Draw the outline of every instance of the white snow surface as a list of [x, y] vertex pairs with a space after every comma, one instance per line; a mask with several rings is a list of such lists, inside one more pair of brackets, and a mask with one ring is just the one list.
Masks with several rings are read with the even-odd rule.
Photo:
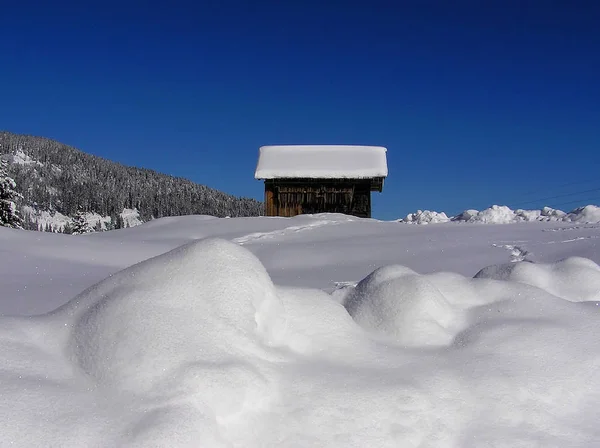
[[494, 224], [502, 224], [522, 222], [541, 221], [555, 221], [589, 223], [596, 223], [600, 222], [600, 207], [593, 205], [589, 205], [577, 208], [568, 213], [555, 209], [549, 207], [545, 207], [539, 210], [525, 210], [521, 209], [513, 210], [506, 206], [493, 205], [492, 207], [480, 211], [471, 209], [466, 210], [459, 214], [450, 218], [443, 212], [439, 212], [426, 210], [408, 214], [406, 217], [399, 220], [400, 222], [412, 224], [421, 224], [440, 223], [452, 221], [475, 223]]
[[255, 174], [255, 179], [294, 178], [361, 178], [386, 177], [388, 173], [386, 153], [387, 148], [379, 146], [333, 145], [283, 145], [278, 146], [264, 146], [259, 149], [259, 157]]
[[600, 338], [596, 335], [600, 319], [600, 225], [553, 221], [493, 226], [467, 222], [417, 227], [331, 214], [279, 218], [220, 218], [192, 216], [159, 219], [128, 229], [74, 236], [0, 228], [0, 446], [339, 447], [592, 447], [600, 440], [600, 374]]

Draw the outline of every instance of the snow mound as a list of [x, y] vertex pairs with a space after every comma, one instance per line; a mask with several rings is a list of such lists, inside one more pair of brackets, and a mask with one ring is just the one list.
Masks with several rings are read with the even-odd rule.
[[429, 211], [423, 211], [419, 210], [415, 213], [408, 214], [405, 218], [398, 220], [404, 223], [424, 224], [442, 222], [462, 222], [492, 224], [505, 224], [521, 222], [534, 222], [538, 221], [545, 222], [551, 221], [562, 222], [600, 223], [600, 207], [593, 205], [578, 208], [568, 213], [549, 207], [544, 207], [539, 210], [527, 210], [521, 209], [513, 210], [506, 206], [493, 205], [489, 208], [480, 211], [472, 209], [468, 209], [457, 215], [450, 218], [443, 212]]
[[474, 209], [468, 209], [456, 216], [451, 218], [452, 221], [463, 221], [470, 222], [475, 219], [479, 213], [479, 211]]
[[[473, 217], [468, 221], [471, 222], [492, 223], [495, 224], [503, 224], [515, 222], [517, 221], [519, 216], [514, 211], [507, 207], [503, 206], [494, 205], [489, 208], [479, 212]], [[525, 215], [521, 215], [522, 218]]]
[[349, 313], [358, 324], [367, 329], [390, 336], [401, 344], [414, 346], [446, 344], [450, 342], [455, 334], [448, 329], [454, 325], [455, 316], [452, 308], [443, 295], [426, 277], [420, 275], [406, 267], [397, 265], [379, 268], [363, 280], [345, 297], [344, 304]]
[[542, 221], [542, 210], [528, 210], [518, 209], [514, 211], [514, 221], [523, 221], [527, 222]]
[[586, 223], [595, 223], [600, 222], [600, 207], [595, 205], [588, 205], [583, 207], [578, 208], [568, 213], [564, 218], [565, 221], [577, 222]]
[[547, 218], [550, 221], [558, 220], [562, 220], [566, 215], [567, 214], [563, 211], [549, 207], [543, 207], [540, 211], [540, 216]]
[[407, 223], [420, 224], [441, 223], [450, 221], [450, 218], [443, 212], [438, 212], [426, 210], [425, 211], [419, 210], [415, 213], [409, 214], [404, 218], [399, 221]]
[[475, 277], [509, 281], [522, 283], [538, 287], [566, 300], [575, 302], [600, 300], [600, 266], [588, 259], [577, 257], [570, 257], [559, 262], [548, 264], [536, 263], [525, 261], [491, 266], [483, 269], [477, 273]]
[[[355, 321], [362, 327], [372, 332], [390, 338], [405, 346], [441, 346], [450, 344], [465, 327], [471, 308], [491, 303], [501, 302], [513, 294], [519, 296], [522, 292], [513, 292], [518, 284], [531, 285], [562, 299], [573, 302], [579, 302], [600, 300], [600, 266], [587, 258], [571, 257], [555, 263], [547, 264], [538, 264], [527, 261], [514, 262], [486, 267], [478, 272], [473, 280], [451, 273], [421, 275], [406, 267], [398, 265], [379, 268], [354, 286], [348, 285], [335, 291], [334, 297], [343, 304]], [[502, 280], [502, 285], [477, 282], [482, 279]]]
[[260, 262], [249, 252], [232, 243], [216, 239], [207, 239], [193, 242], [120, 272], [88, 290], [58, 311], [59, 314], [75, 316], [69, 346], [75, 360], [86, 373], [99, 381], [124, 390], [143, 393], [160, 384], [189, 374], [186, 364], [226, 364], [237, 357], [242, 359], [247, 352], [259, 353], [259, 335], [264, 342], [272, 342], [277, 326], [279, 302], [269, 276]]
[[[285, 322], [281, 302], [266, 270], [252, 253], [226, 240], [210, 238], [192, 242], [126, 269], [101, 281], [53, 312], [33, 319], [18, 320], [18, 326], [8, 319], [0, 320], [0, 353], [5, 367], [10, 364], [14, 372], [4, 377], [4, 393], [9, 389], [25, 400], [23, 409], [13, 408], [18, 424], [5, 425], [6, 418], [0, 418], [0, 432], [5, 440], [21, 440], [24, 446], [49, 445], [93, 446], [229, 446], [220, 433], [219, 426], [242, 413], [256, 411], [277, 392], [258, 364], [265, 359], [278, 359], [270, 350], [282, 338]], [[52, 412], [38, 431], [27, 431], [29, 407], [38, 408], [37, 412]], [[20, 394], [18, 384], [28, 388], [24, 372], [44, 395]], [[22, 357], [28, 355], [40, 363], [24, 370]], [[84, 395], [88, 396], [88, 404], [76, 403]], [[0, 402], [0, 415], [7, 411]], [[11, 344], [15, 340], [25, 340], [20, 344]], [[78, 415], [70, 415], [76, 407]], [[63, 431], [69, 435], [58, 436]]]

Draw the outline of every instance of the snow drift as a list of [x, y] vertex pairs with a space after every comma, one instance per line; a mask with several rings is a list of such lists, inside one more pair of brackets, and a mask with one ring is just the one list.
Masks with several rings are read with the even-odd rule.
[[589, 301], [600, 300], [600, 269], [597, 264], [587, 259], [579, 257], [570, 257], [554, 264], [520, 263], [510, 263], [488, 267], [483, 269], [475, 275], [475, 278], [488, 278], [500, 280], [507, 280], [536, 286], [566, 300], [575, 301]]
[[450, 221], [450, 218], [443, 212], [439, 212], [424, 210], [418, 210], [417, 212], [409, 214], [402, 220], [402, 222], [418, 224], [441, 223]]
[[449, 343], [456, 334], [447, 329], [455, 324], [456, 317], [451, 306], [441, 292], [425, 277], [403, 266], [388, 266], [376, 270], [356, 286], [345, 298], [344, 304], [350, 314], [358, 324], [370, 330], [392, 336], [399, 342], [405, 345], [432, 345]]
[[[207, 239], [191, 243], [122, 271], [95, 285], [52, 313], [29, 320], [4, 320], [2, 328], [14, 326], [20, 330], [3, 335], [2, 358], [14, 371], [4, 376], [10, 392], [2, 403], [1, 433], [3, 440], [19, 446], [59, 445], [64, 446], [196, 446], [227, 446], [217, 430], [217, 420], [242, 411], [248, 399], [255, 406], [269, 394], [267, 383], [251, 360], [266, 358], [265, 348], [276, 339], [278, 328], [284, 323], [279, 301], [269, 277], [261, 263], [248, 251], [223, 240]], [[35, 367], [26, 369], [28, 380], [23, 381], [21, 356], [29, 352]], [[47, 414], [38, 430], [31, 431], [31, 418], [38, 413]], [[74, 406], [82, 393], [89, 396], [90, 410]], [[10, 345], [17, 335], [27, 340], [18, 351]], [[10, 411], [11, 399], [18, 396], [24, 408]], [[28, 382], [41, 385], [33, 391], [23, 388]], [[57, 383], [63, 391], [56, 396]], [[57, 401], [48, 403], [48, 394]]]
[[100, 382], [125, 390], [145, 393], [162, 381], [177, 378], [177, 368], [192, 360], [210, 364], [222, 364], [236, 360], [248, 352], [260, 354], [258, 340], [267, 343], [275, 337], [278, 321], [281, 317], [280, 304], [266, 270], [251, 253], [223, 240], [209, 239], [194, 242], [116, 274], [83, 294], [55, 313], [57, 316], [68, 315], [73, 327], [68, 347], [81, 369]]
[[111, 275], [51, 313], [31, 318], [1, 318], [0, 323], [0, 436], [3, 444], [14, 446], [55, 446], [366, 447], [423, 447], [514, 446], [591, 447], [600, 437], [600, 378], [597, 374], [600, 343], [594, 332], [600, 323], [598, 296], [599, 266], [587, 259], [572, 259], [547, 265], [524, 262], [485, 268], [474, 279], [451, 273], [420, 274], [400, 264], [378, 268], [355, 286], [348, 285], [335, 297], [318, 290], [275, 286], [261, 262], [243, 246], [211, 237], [192, 242]]
[[600, 207], [593, 205], [586, 205], [588, 206], [578, 208], [574, 210], [565, 216], [566, 221], [574, 222], [591, 223], [600, 222]]
[[521, 222], [539, 221], [546, 222], [550, 221], [565, 222], [594, 223], [600, 222], [600, 207], [593, 205], [589, 205], [577, 208], [568, 213], [555, 209], [549, 207], [545, 207], [539, 210], [525, 210], [521, 209], [513, 210], [506, 206], [493, 205], [492, 207], [485, 209], [481, 211], [470, 209], [450, 218], [444, 212], [440, 212], [425, 210], [418, 210], [417, 212], [408, 214], [405, 218], [398, 220], [401, 222], [413, 224], [420, 224], [439, 223], [452, 221], [457, 222], [483, 223], [490, 224], [503, 224]]

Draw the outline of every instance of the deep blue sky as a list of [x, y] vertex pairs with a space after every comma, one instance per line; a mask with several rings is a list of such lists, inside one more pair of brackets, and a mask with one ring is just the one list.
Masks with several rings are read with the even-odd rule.
[[0, 129], [53, 138], [98, 156], [183, 177], [238, 195], [262, 198], [262, 183], [253, 179], [259, 145], [321, 143], [382, 145], [388, 147], [389, 176], [382, 194], [374, 194], [374, 217], [392, 219], [421, 208], [455, 213], [467, 208], [483, 208], [495, 203], [532, 208], [546, 204], [568, 209], [600, 199], [600, 1], [509, 0], [459, 1], [438, 0], [354, 1], [349, 0], [148, 2], [35, 2], [25, 0], [2, 3], [0, 34]]

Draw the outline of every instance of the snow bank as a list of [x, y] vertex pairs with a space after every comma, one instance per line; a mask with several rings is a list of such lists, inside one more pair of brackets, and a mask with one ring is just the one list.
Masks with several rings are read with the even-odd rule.
[[600, 322], [597, 299], [599, 267], [588, 259], [570, 259], [518, 275], [532, 263], [513, 263], [511, 268], [486, 268], [474, 279], [446, 272], [423, 275], [400, 264], [378, 268], [355, 285], [347, 283], [340, 298], [317, 290], [274, 286], [262, 263], [243, 246], [211, 237], [189, 243], [110, 276], [51, 313], [33, 318], [0, 318], [0, 432], [4, 444], [14, 446], [158, 446], [263, 447], [267, 446], [336, 447], [516, 446], [591, 447], [600, 438], [600, 377], [597, 373], [600, 339], [594, 336]]
[[451, 220], [456, 221], [470, 221], [474, 219], [478, 215], [479, 211], [477, 210], [472, 209], [468, 209], [456, 216], [451, 218]]
[[566, 214], [566, 213], [560, 210], [554, 209], [550, 207], [543, 207], [540, 212], [541, 216], [549, 218], [548, 221], [560, 220], [564, 218]]
[[440, 223], [447, 222], [451, 219], [443, 212], [438, 212], [426, 210], [425, 211], [419, 210], [415, 213], [409, 214], [404, 218], [399, 221], [407, 223], [419, 224]]
[[483, 223], [487, 223], [502, 224], [507, 223], [516, 222], [517, 216], [515, 212], [509, 208], [505, 206], [499, 206], [495, 205], [478, 213], [471, 221], [475, 221]]
[[[463, 330], [467, 317], [464, 312], [472, 306], [505, 300], [507, 289], [489, 290], [488, 285], [471, 281], [455, 274], [440, 274], [420, 275], [405, 266], [387, 266], [376, 270], [356, 285], [346, 285], [335, 293], [357, 323], [368, 330], [390, 336], [402, 345], [411, 346], [444, 345], [449, 343]], [[600, 267], [591, 260], [579, 257], [571, 257], [555, 263], [514, 262], [486, 267], [478, 272], [474, 278], [501, 280], [513, 283], [521, 283], [537, 287], [553, 295], [572, 302], [600, 301]]]
[[564, 219], [566, 221], [586, 223], [593, 223], [600, 222], [600, 207], [593, 205], [588, 205], [576, 209], [567, 214]]
[[492, 207], [480, 211], [472, 210], [468, 210], [451, 219], [455, 221], [474, 222], [492, 224], [504, 224], [520, 222], [545, 221], [560, 221], [566, 215], [564, 212], [547, 207], [540, 210], [525, 210], [521, 209], [513, 210], [506, 206], [493, 205]]
[[571, 257], [556, 263], [550, 264], [534, 263], [530, 262], [510, 263], [491, 266], [483, 269], [476, 274], [475, 278], [487, 278], [524, 283], [538, 287], [566, 300], [578, 302], [600, 300], [600, 267], [590, 260], [579, 257]]
[[427, 211], [423, 211], [419, 210], [415, 213], [408, 214], [405, 218], [399, 220], [399, 222], [419, 224], [423, 224], [445, 222], [463, 222], [493, 224], [504, 224], [522, 222], [531, 222], [536, 221], [547, 222], [551, 221], [564, 222], [596, 223], [600, 222], [600, 207], [593, 205], [578, 208], [568, 213], [548, 207], [545, 207], [540, 210], [525, 210], [521, 209], [513, 210], [506, 206], [493, 205], [492, 207], [485, 209], [481, 211], [470, 209], [450, 218], [443, 212]]
[[[280, 302], [269, 277], [261, 263], [249, 252], [235, 244], [216, 239], [207, 239], [191, 243], [122, 271], [93, 286], [56, 311], [7, 334], [2, 342], [3, 368], [13, 369], [3, 380], [10, 379], [11, 394], [3, 395], [7, 400], [21, 393], [24, 406], [9, 418], [9, 401], [0, 403], [0, 432], [4, 441], [23, 446], [46, 444], [77, 446], [196, 446], [226, 446], [218, 428], [218, 420], [243, 411], [246, 406], [260, 408], [260, 401], [268, 401], [269, 381], [253, 362], [270, 356], [265, 349], [276, 342], [284, 322]], [[31, 393], [20, 387], [14, 372], [19, 370], [26, 351], [17, 352], [8, 342], [15, 337], [23, 337], [32, 332], [34, 341], [24, 341], [39, 346], [28, 350], [39, 365], [34, 370], [42, 373], [47, 362], [59, 372]], [[75, 406], [78, 416], [71, 415], [69, 395], [81, 399], [82, 388], [88, 391], [90, 407]], [[48, 412], [39, 430], [31, 431], [29, 415]], [[53, 391], [54, 380], [61, 384], [59, 392]], [[60, 433], [64, 431], [63, 438], [48, 437]], [[59, 402], [48, 406], [54, 400], [50, 396], [57, 398]]]
[[439, 290], [424, 277], [403, 266], [388, 266], [375, 271], [357, 285], [345, 298], [344, 305], [355, 321], [367, 329], [391, 336], [401, 344], [414, 346], [448, 344], [455, 336], [454, 332], [448, 331], [448, 327], [453, 326], [455, 318], [452, 308]]
[[222, 364], [244, 357], [245, 352], [260, 353], [258, 338], [259, 332], [268, 342], [277, 323], [273, 314], [279, 305], [272, 283], [262, 264], [249, 252], [225, 240], [210, 239], [190, 243], [168, 253], [141, 263], [107, 279], [76, 298], [56, 314], [74, 316], [73, 329], [69, 345], [76, 361], [84, 371], [99, 381], [125, 390], [143, 393], [165, 381], [172, 381], [181, 367], [196, 362]]

